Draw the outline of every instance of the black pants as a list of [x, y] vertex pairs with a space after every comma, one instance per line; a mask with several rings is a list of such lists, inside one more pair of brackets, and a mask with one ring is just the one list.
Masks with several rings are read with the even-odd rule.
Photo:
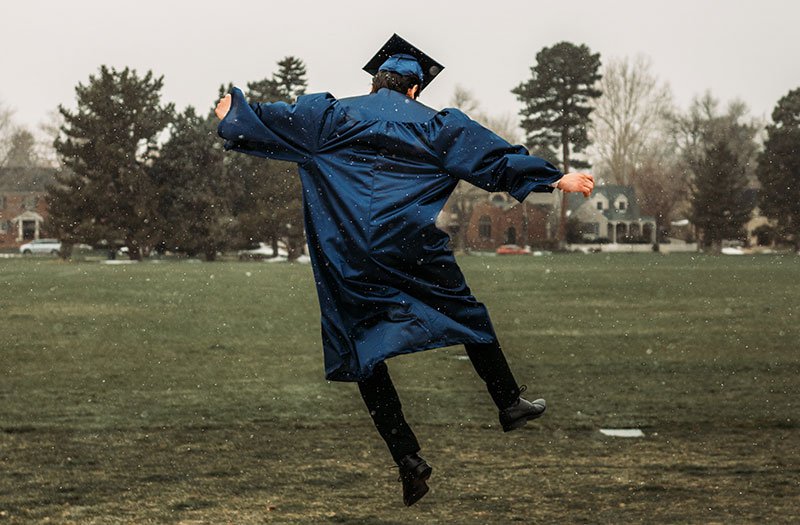
[[[406, 455], [418, 452], [420, 447], [415, 435], [405, 420], [400, 400], [392, 382], [386, 364], [383, 362], [375, 367], [373, 375], [357, 384], [361, 394], [379, 433], [386, 443], [396, 463]], [[499, 344], [496, 342], [487, 344], [470, 344], [464, 345], [471, 362], [478, 374], [485, 383], [490, 394], [498, 409], [508, 408], [519, 397], [519, 389]]]

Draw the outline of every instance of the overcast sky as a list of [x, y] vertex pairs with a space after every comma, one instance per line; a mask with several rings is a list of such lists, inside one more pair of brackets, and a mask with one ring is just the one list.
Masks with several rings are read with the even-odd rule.
[[142, 72], [150, 69], [166, 78], [162, 99], [176, 103], [179, 110], [190, 104], [205, 110], [214, 102], [219, 84], [231, 81], [239, 85], [271, 75], [278, 60], [290, 54], [301, 58], [307, 65], [310, 92], [329, 91], [339, 98], [366, 92], [370, 77], [360, 69], [394, 31], [447, 66], [437, 80], [427, 88], [421, 100], [436, 109], [447, 106], [457, 83], [471, 90], [489, 114], [516, 114], [521, 106], [509, 90], [528, 77], [538, 51], [563, 40], [585, 44], [604, 59], [642, 54], [651, 57], [654, 72], [671, 85], [679, 105], [686, 107], [694, 96], [708, 90], [725, 102], [739, 97], [749, 105], [754, 116], [768, 118], [778, 98], [800, 85], [800, 1], [793, 0], [547, 1], [463, 1], [416, 0], [397, 2], [343, 0], [336, 2], [298, 0], [233, 2], [198, 0], [29, 0], [3, 3], [0, 37], [0, 102], [15, 110], [15, 121], [35, 129], [59, 103], [74, 107], [74, 87], [105, 64], [119, 68], [130, 66]]

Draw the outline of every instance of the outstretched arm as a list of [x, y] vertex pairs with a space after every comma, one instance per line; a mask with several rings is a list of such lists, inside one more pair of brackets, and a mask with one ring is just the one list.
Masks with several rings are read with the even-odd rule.
[[583, 173], [571, 173], [564, 175], [552, 164], [541, 158], [530, 155], [524, 147], [511, 144], [457, 110], [448, 109], [434, 140], [435, 148], [440, 152], [445, 170], [453, 176], [467, 181], [488, 191], [505, 191], [521, 202], [532, 192], [551, 192], [555, 188], [568, 192], [580, 192], [587, 196], [592, 192], [594, 181], [591, 175]]
[[222, 98], [215, 109], [215, 113], [221, 120], [218, 126], [218, 134], [226, 140], [225, 148], [257, 156], [301, 163], [312, 157], [318, 146], [320, 130], [328, 110], [334, 101], [333, 97], [328, 94], [305, 95], [299, 98], [296, 104], [288, 104], [284, 102], [266, 103], [248, 103], [240, 89], [233, 88], [231, 93]]

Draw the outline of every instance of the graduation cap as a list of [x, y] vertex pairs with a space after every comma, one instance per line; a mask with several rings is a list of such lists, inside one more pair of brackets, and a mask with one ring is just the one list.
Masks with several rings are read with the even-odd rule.
[[414, 75], [420, 78], [420, 92], [444, 69], [442, 65], [396, 34], [392, 36], [363, 68], [367, 72], [373, 76], [380, 71], [391, 71], [403, 75]]

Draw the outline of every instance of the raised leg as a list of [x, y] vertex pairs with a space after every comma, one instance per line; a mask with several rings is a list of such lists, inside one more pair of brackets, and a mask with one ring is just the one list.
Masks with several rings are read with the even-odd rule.
[[498, 342], [483, 344], [470, 343], [465, 345], [466, 351], [477, 373], [485, 383], [490, 394], [498, 409], [503, 410], [511, 406], [518, 400], [520, 393], [519, 387], [512, 373]]

